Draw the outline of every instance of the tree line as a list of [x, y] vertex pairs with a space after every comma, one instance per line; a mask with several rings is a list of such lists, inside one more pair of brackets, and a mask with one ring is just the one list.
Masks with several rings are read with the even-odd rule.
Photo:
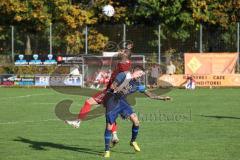
[[[25, 53], [27, 54], [31, 54], [31, 43], [30, 36], [39, 33], [44, 33], [48, 29], [51, 24], [54, 24], [54, 32], [58, 33], [53, 38], [56, 43], [54, 45], [59, 46], [66, 43], [68, 54], [80, 53], [84, 48], [84, 34], [83, 30], [85, 26], [91, 26], [109, 24], [113, 25], [117, 24], [136, 25], [161, 25], [164, 34], [171, 33], [171, 38], [186, 40], [190, 35], [189, 29], [194, 27], [197, 31], [201, 24], [206, 25], [213, 28], [220, 27], [224, 30], [228, 30], [232, 24], [236, 24], [240, 19], [240, 0], [0, 0], [0, 41], [3, 41], [8, 37], [4, 31], [5, 28], [11, 26], [17, 26], [24, 35], [26, 39], [24, 42], [26, 48]], [[109, 40], [110, 39], [98, 31], [93, 29], [89, 33], [88, 38], [89, 42], [88, 47], [91, 52], [98, 53], [103, 49]], [[102, 7], [108, 4], [114, 5], [115, 11], [115, 15], [111, 17], [104, 16], [102, 12]], [[163, 38], [167, 35], [161, 34]]]

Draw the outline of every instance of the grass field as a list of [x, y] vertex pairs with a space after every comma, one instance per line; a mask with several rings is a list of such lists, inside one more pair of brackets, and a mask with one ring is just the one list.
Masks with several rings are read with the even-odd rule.
[[[137, 99], [137, 104], [134, 108], [136, 112], [140, 114], [141, 124], [138, 141], [142, 151], [136, 154], [129, 145], [129, 140], [131, 133], [131, 126], [130, 122], [118, 119], [120, 144], [111, 150], [111, 159], [116, 160], [144, 160], [148, 159], [155, 160], [240, 160], [240, 89], [198, 89], [194, 91], [188, 91], [181, 89], [175, 89], [168, 93], [175, 100], [168, 102], [159, 101], [142, 98]], [[103, 136], [105, 124], [104, 117], [97, 118], [92, 120], [83, 122], [79, 129], [74, 129], [57, 119], [54, 112], [55, 105], [60, 101], [64, 99], [70, 99], [74, 100], [74, 104], [71, 108], [71, 112], [78, 112], [79, 108], [83, 103], [84, 97], [74, 96], [61, 94], [49, 89], [6, 88], [0, 88], [0, 97], [1, 101], [0, 106], [0, 160], [88, 160], [103, 159], [101, 156], [104, 146]]]

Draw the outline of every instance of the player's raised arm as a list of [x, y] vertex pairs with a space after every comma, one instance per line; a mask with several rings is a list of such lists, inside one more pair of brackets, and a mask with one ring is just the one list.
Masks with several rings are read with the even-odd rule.
[[171, 100], [171, 97], [167, 96], [162, 96], [156, 95], [156, 94], [146, 90], [145, 85], [141, 84], [139, 85], [138, 85], [137, 89], [139, 92], [144, 94], [148, 97], [152, 99], [161, 100]]
[[161, 100], [171, 100], [171, 97], [167, 96], [160, 96], [150, 92], [146, 90], [143, 92], [143, 93], [147, 96], [152, 99]]

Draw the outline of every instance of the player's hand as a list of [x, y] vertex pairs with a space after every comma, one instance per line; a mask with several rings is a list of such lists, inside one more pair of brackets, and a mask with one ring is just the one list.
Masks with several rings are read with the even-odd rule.
[[172, 98], [168, 96], [157, 96], [152, 99], [162, 100], [165, 101], [172, 100]]
[[168, 96], [164, 96], [166, 97], [163, 97], [164, 102], [165, 101], [172, 100], [172, 98]]

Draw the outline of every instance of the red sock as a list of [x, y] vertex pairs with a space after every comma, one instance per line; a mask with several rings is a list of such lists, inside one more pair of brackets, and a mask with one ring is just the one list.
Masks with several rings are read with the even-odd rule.
[[89, 111], [90, 113], [91, 108], [91, 104], [86, 101], [85, 102], [85, 103], [81, 109], [78, 116], [78, 119], [83, 120], [85, 119], [88, 113]]
[[114, 123], [113, 122], [112, 133], [117, 132], [117, 125], [118, 124]]

